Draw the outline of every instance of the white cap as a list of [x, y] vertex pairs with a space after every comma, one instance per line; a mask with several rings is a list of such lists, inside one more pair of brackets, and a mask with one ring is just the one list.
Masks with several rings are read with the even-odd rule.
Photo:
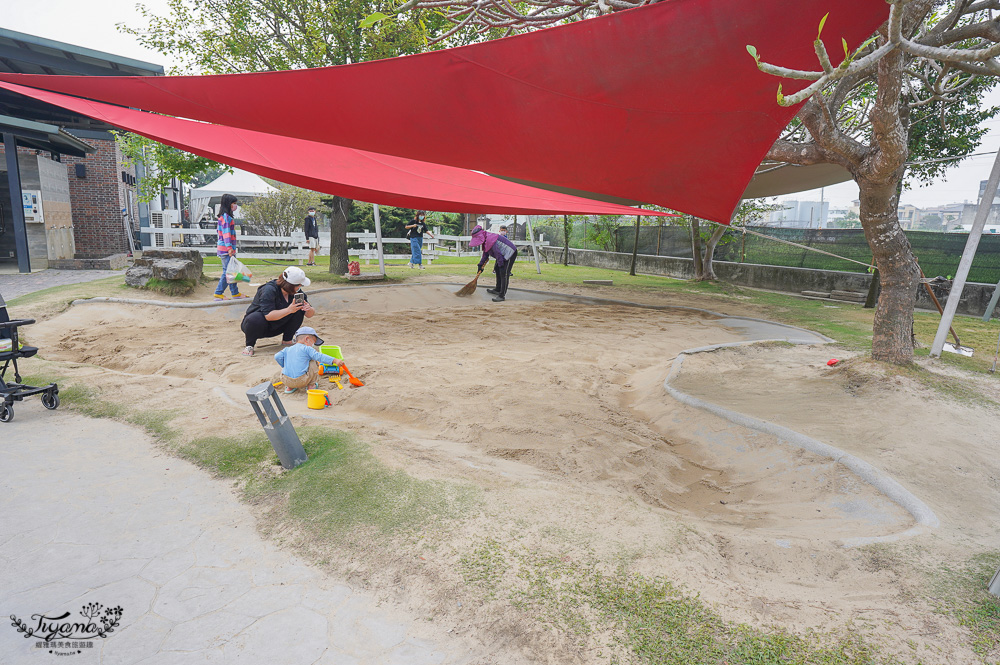
[[310, 285], [311, 281], [305, 274], [305, 272], [300, 268], [292, 266], [285, 269], [283, 273], [283, 276], [286, 282], [304, 287]]

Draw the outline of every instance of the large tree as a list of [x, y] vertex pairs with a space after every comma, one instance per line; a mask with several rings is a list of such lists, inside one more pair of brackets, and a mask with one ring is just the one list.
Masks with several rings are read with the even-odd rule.
[[[390, 11], [397, 4], [389, 0], [170, 0], [167, 15], [161, 16], [141, 4], [137, 6], [146, 23], [142, 26], [119, 26], [133, 35], [145, 46], [160, 51], [178, 63], [171, 73], [198, 74], [219, 74], [329, 66], [415, 53], [427, 49], [426, 35], [436, 35], [445, 20], [438, 12], [418, 10], [399, 20], [380, 22], [362, 29], [361, 24], [367, 17]], [[331, 203], [331, 242], [330, 273], [341, 274], [347, 272], [347, 220], [353, 201], [335, 196]], [[290, 105], [310, 105], [310, 91], [304, 88], [298, 98], [285, 100]], [[354, 91], [342, 90], [343, 104], [349, 104]], [[316, 108], [316, 114], [326, 113], [326, 109]], [[401, 98], [400, 105], [410, 102]]]
[[[860, 188], [860, 218], [880, 274], [882, 287], [873, 327], [873, 358], [896, 363], [909, 363], [913, 353], [912, 321], [920, 270], [897, 218], [898, 199], [907, 178], [908, 161], [916, 157], [962, 157], [973, 152], [985, 130], [981, 122], [996, 113], [995, 109], [979, 110], [980, 97], [1000, 73], [1000, 20], [992, 15], [1000, 8], [1000, 0], [895, 0], [890, 4], [892, 18], [859, 50], [851, 54], [840, 67], [833, 68], [823, 40], [815, 40], [820, 72], [792, 71], [766, 63], [767, 44], [748, 45], [762, 70], [776, 76], [813, 81], [800, 93], [779, 98], [779, 104], [803, 104], [794, 121], [766, 156], [774, 164], [839, 164], [848, 170]], [[658, 0], [535, 0], [525, 3], [510, 3], [505, 0], [410, 0], [401, 5], [401, 10], [428, 8], [439, 10], [454, 26], [477, 27], [486, 34], [519, 32], [648, 4]], [[949, 164], [942, 162], [909, 166], [912, 175], [927, 179]]]

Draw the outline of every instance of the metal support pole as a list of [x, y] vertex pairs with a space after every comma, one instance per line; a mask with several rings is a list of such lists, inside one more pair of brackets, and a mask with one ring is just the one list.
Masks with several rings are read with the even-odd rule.
[[998, 152], [988, 181], [980, 203], [979, 208], [950, 291], [945, 307], [930, 353], [931, 357], [940, 357], [949, 330], [958, 307], [965, 284], [968, 275], [986, 222], [1000, 183], [1000, 152]]
[[[541, 274], [538, 252], [537, 248], [535, 244], [533, 230], [530, 219], [530, 216], [524, 216], [526, 223], [528, 238], [530, 242], [536, 266], [536, 270], [538, 274]], [[521, 217], [520, 215], [515, 217]]]
[[16, 139], [12, 132], [4, 132], [3, 136], [8, 182], [12, 207], [12, 219], [14, 235], [16, 256], [20, 273], [31, 273], [29, 250], [24, 213], [21, 184], [18, 164]]
[[269, 381], [249, 389], [246, 393], [251, 405], [271, 443], [284, 469], [291, 469], [303, 463], [308, 459], [300, 440], [273, 386]]
[[385, 268], [380, 220], [380, 212], [378, 204], [373, 204], [375, 228], [376, 232], [376, 240], [378, 256], [379, 268], [380, 274], [385, 275]]

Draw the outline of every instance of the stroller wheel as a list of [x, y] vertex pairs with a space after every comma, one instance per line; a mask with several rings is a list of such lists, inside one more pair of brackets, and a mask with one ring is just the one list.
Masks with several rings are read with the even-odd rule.
[[60, 404], [59, 398], [57, 394], [53, 393], [46, 393], [42, 395], [41, 401], [43, 405], [46, 409], [52, 410], [57, 409]]
[[14, 416], [12, 405], [5, 404], [0, 404], [0, 422], [9, 422], [13, 420]]

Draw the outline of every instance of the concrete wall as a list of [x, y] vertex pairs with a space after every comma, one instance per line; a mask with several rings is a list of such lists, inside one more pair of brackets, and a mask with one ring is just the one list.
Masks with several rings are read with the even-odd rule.
[[[871, 278], [870, 274], [714, 261], [713, 266], [720, 280], [744, 286], [797, 294], [806, 291], [829, 292], [835, 290], [867, 292]], [[645, 255], [640, 254], [637, 258], [636, 271], [640, 273], [666, 276], [688, 280], [694, 276], [693, 259]], [[569, 264], [617, 270], [628, 271], [631, 264], [631, 254], [593, 250], [569, 249]], [[996, 285], [988, 284], [966, 283], [957, 313], [978, 316], [983, 315]], [[558, 247], [544, 247], [540, 250], [549, 262], [561, 262], [563, 249]], [[918, 290], [917, 307], [932, 310], [936, 308], [923, 287]], [[950, 284], [933, 288], [943, 306], [950, 290]], [[994, 312], [994, 316], [1000, 317], [1000, 305]]]
[[[30, 222], [25, 224], [28, 243], [28, 252], [32, 270], [47, 268], [48, 252], [45, 224]], [[22, 190], [41, 190], [41, 183], [38, 159], [33, 151], [18, 147], [18, 168]], [[2, 258], [16, 265], [16, 260], [8, 256], [14, 249], [13, 222], [8, 209], [10, 202], [5, 200], [4, 208], [6, 232], [3, 239]], [[4, 181], [4, 197], [8, 198], [6, 163], [0, 164], [0, 176]], [[4, 146], [0, 144], [0, 161], [5, 160]]]

